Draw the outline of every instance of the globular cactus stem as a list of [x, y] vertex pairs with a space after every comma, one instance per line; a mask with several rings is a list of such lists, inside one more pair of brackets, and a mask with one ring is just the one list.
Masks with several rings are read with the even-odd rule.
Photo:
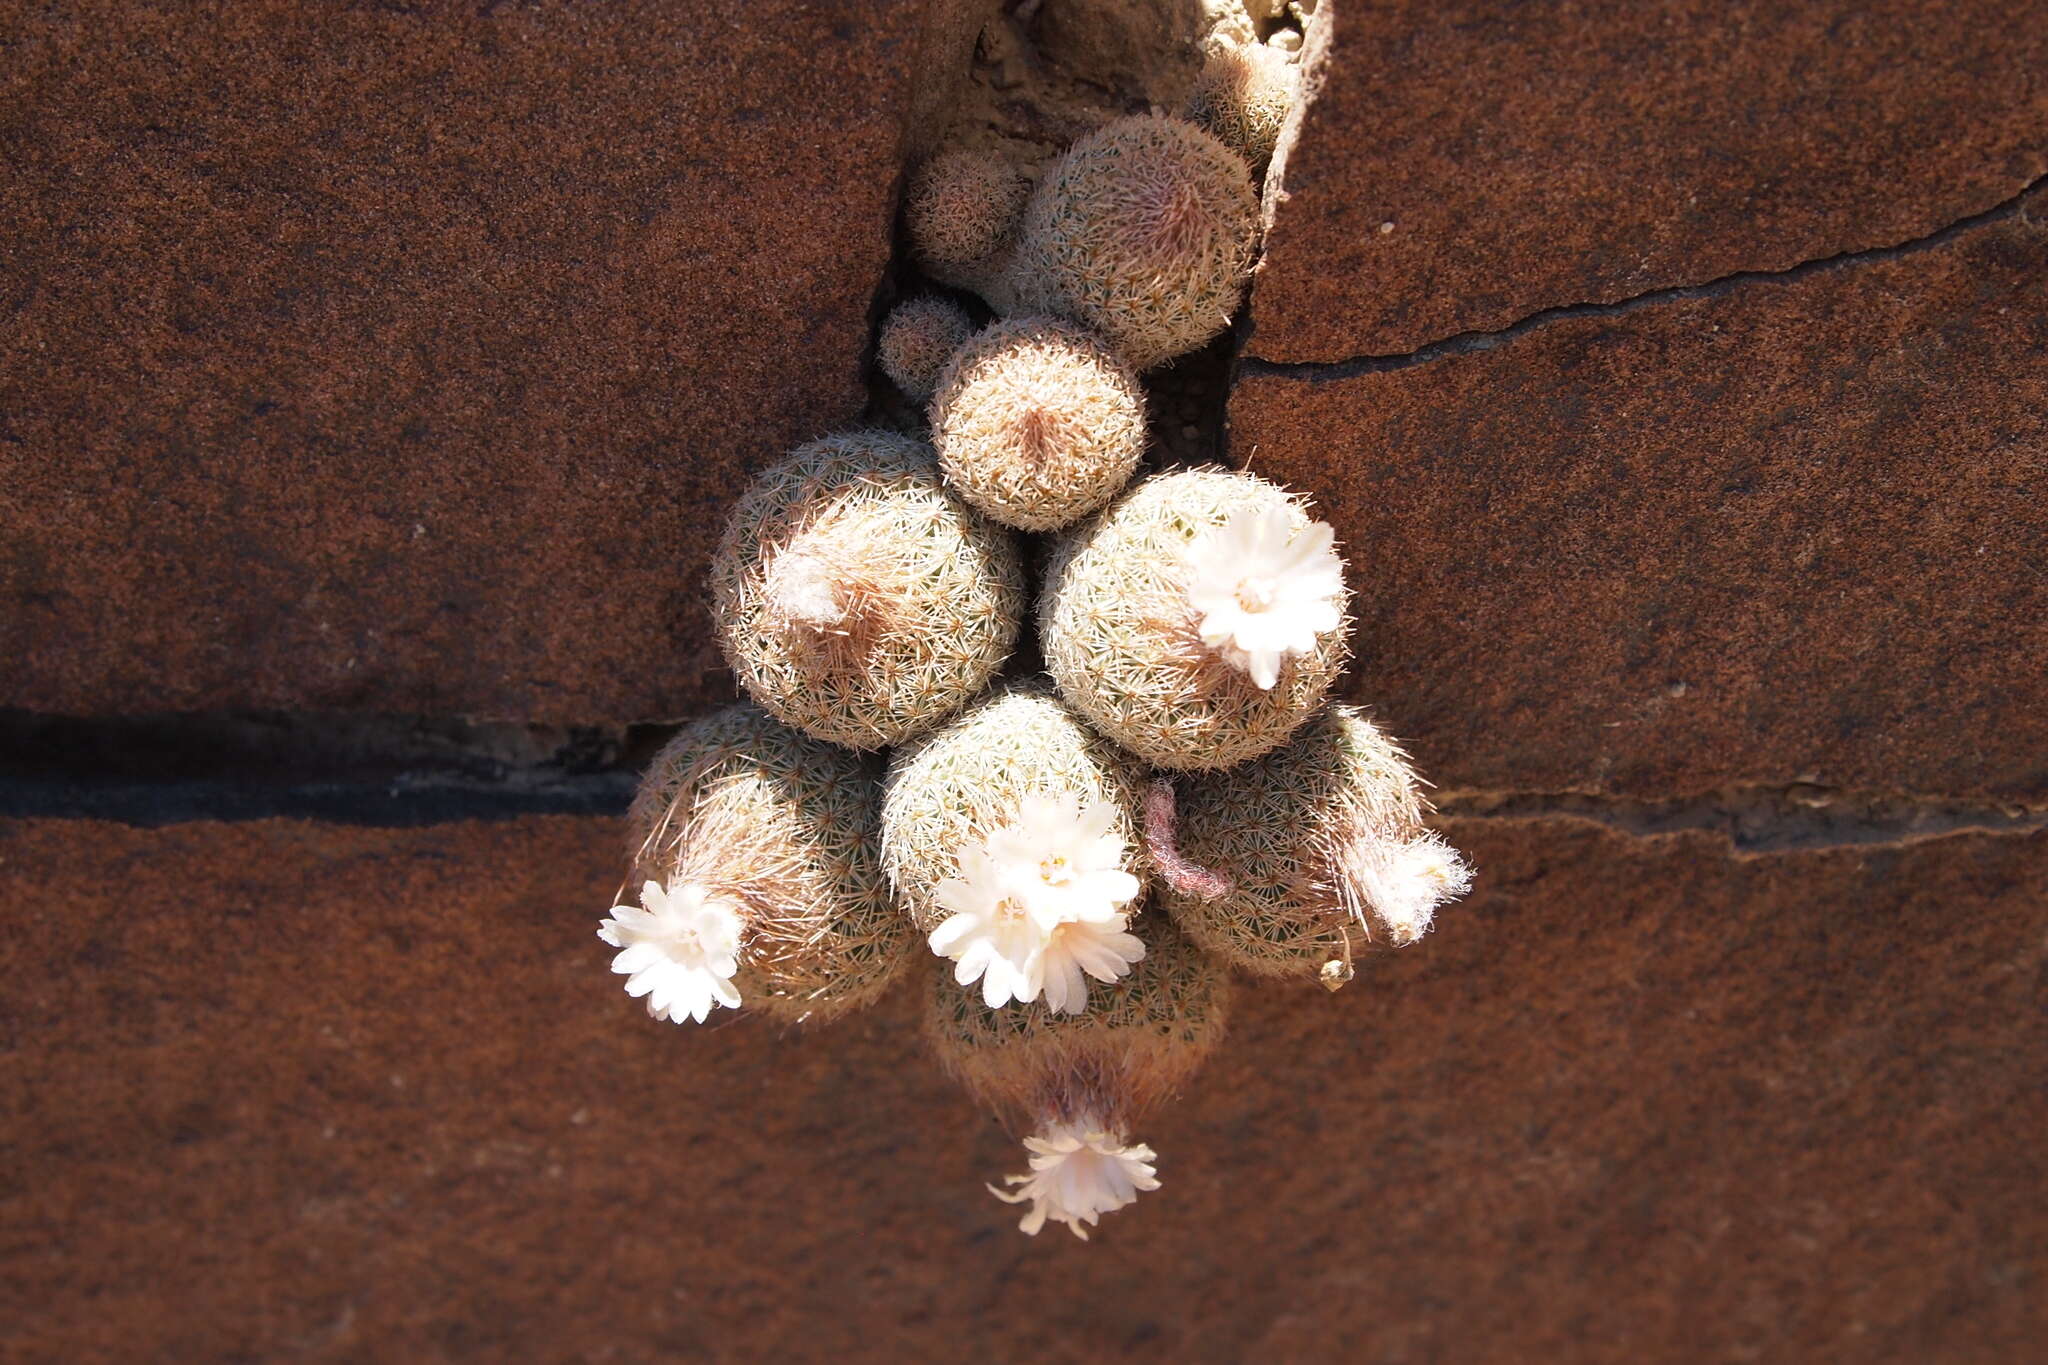
[[1219, 896], [1164, 878], [1163, 900], [1190, 937], [1221, 960], [1260, 975], [1314, 977], [1333, 990], [1351, 979], [1354, 959], [1369, 949], [1411, 945], [1429, 928], [1438, 907], [1467, 893], [1472, 873], [1453, 848], [1422, 823], [1427, 812], [1413, 768], [1397, 745], [1353, 707], [1336, 705], [1284, 746], [1235, 771], [1189, 777], [1181, 782], [1177, 830], [1180, 856], [1229, 878], [1232, 886]]
[[967, 501], [994, 520], [1029, 532], [1059, 529], [1100, 507], [1125, 486], [1144, 456], [1146, 399], [1136, 377], [1105, 343], [1080, 327], [1051, 318], [1016, 318], [989, 328], [957, 351], [939, 382], [930, 409], [931, 432], [947, 481]]
[[985, 521], [946, 491], [930, 447], [893, 433], [868, 430], [811, 442], [760, 476], [737, 504], [711, 567], [715, 617], [727, 659], [748, 695], [778, 718], [818, 738], [864, 750], [892, 745], [945, 719], [979, 693], [1007, 657], [1021, 624], [1024, 590], [1021, 561], [1010, 533]]
[[885, 320], [878, 337], [877, 358], [883, 370], [905, 395], [919, 402], [931, 399], [950, 360], [974, 334], [973, 324], [964, 310], [951, 301], [934, 296], [923, 296], [900, 303]]
[[912, 178], [904, 206], [905, 224], [915, 260], [927, 274], [939, 282], [988, 294], [1004, 270], [1014, 231], [1031, 186], [1010, 163], [991, 152], [953, 146], [937, 153], [922, 164]]
[[1187, 101], [1187, 117], [1243, 157], [1254, 173], [1261, 172], [1273, 156], [1286, 119], [1299, 93], [1299, 66], [1283, 52], [1260, 44], [1227, 42], [1213, 45]]
[[1153, 1151], [1130, 1141], [1134, 1128], [1180, 1088], [1222, 1040], [1229, 988], [1224, 971], [1193, 948], [1164, 916], [1141, 914], [1133, 923], [1147, 950], [1131, 974], [1093, 996], [1081, 1014], [1061, 1014], [1037, 1005], [991, 1009], [935, 971], [926, 1014], [926, 1033], [942, 1063], [972, 1094], [1015, 1128], [1027, 1133], [1028, 1173], [1007, 1178], [1015, 1191], [990, 1190], [1007, 1201], [1031, 1204], [1019, 1227], [1034, 1235], [1048, 1220], [1066, 1223], [1080, 1238], [1102, 1213], [1121, 1207], [1157, 1184]]
[[914, 954], [915, 936], [894, 907], [878, 858], [879, 773], [873, 761], [791, 730], [749, 703], [726, 708], [683, 729], [652, 762], [631, 808], [634, 877], [643, 881], [641, 907], [618, 906], [603, 937], [620, 950], [618, 969], [634, 974], [628, 989], [646, 995], [656, 1017], [705, 1019], [713, 1001], [796, 1019], [833, 1017], [876, 999]]
[[1156, 766], [1178, 769], [1217, 769], [1243, 762], [1275, 747], [1311, 716], [1341, 672], [1346, 656], [1344, 609], [1349, 597], [1330, 531], [1285, 490], [1247, 473], [1199, 468], [1154, 475], [1056, 543], [1039, 606], [1040, 637], [1049, 670], [1068, 702], [1107, 736]]
[[1225, 329], [1249, 278], [1258, 227], [1257, 199], [1244, 158], [1192, 123], [1161, 115], [1134, 115], [1114, 121], [1075, 143], [1046, 173], [1027, 204], [1008, 275], [1009, 311], [1046, 312], [1076, 320], [1102, 334], [1134, 368], [1142, 371], [1199, 347]]

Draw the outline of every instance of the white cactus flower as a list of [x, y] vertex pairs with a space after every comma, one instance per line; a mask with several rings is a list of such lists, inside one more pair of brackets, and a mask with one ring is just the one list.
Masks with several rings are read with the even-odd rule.
[[1268, 691], [1277, 683], [1279, 668], [1288, 656], [1313, 654], [1321, 637], [1342, 625], [1343, 564], [1334, 547], [1334, 530], [1319, 520], [1297, 531], [1285, 508], [1243, 510], [1196, 540], [1186, 552], [1189, 603], [1195, 612], [1200, 639], [1228, 663], [1249, 674], [1255, 685]]
[[651, 879], [643, 885], [640, 907], [617, 905], [602, 923], [597, 936], [620, 951], [613, 960], [612, 971], [629, 976], [625, 988], [630, 997], [646, 997], [650, 1015], [680, 1023], [686, 1018], [702, 1023], [717, 1005], [740, 1008], [741, 996], [733, 982], [744, 921], [732, 903], [712, 895], [707, 888], [694, 884], [666, 888]]
[[1132, 1204], [1139, 1193], [1159, 1189], [1155, 1166], [1156, 1153], [1146, 1145], [1129, 1145], [1090, 1117], [1074, 1124], [1052, 1122], [1043, 1135], [1026, 1138], [1030, 1172], [1005, 1177], [1005, 1184], [1022, 1187], [1010, 1192], [988, 1185], [989, 1191], [1007, 1203], [1031, 1203], [1018, 1227], [1028, 1235], [1036, 1235], [1048, 1219], [1066, 1224], [1080, 1240], [1089, 1239], [1082, 1224], [1095, 1225], [1100, 1215]]
[[1358, 902], [1351, 908], [1368, 930], [1375, 919], [1397, 947], [1414, 943], [1429, 929], [1438, 906], [1460, 898], [1470, 889], [1473, 873], [1456, 850], [1431, 831], [1406, 842], [1395, 842], [1369, 832], [1352, 839], [1340, 854], [1346, 882]]
[[955, 977], [963, 986], [981, 980], [983, 1001], [991, 1008], [1045, 997], [1050, 1008], [1071, 1013], [1086, 1007], [1088, 976], [1104, 982], [1120, 979], [1144, 953], [1142, 942], [1129, 933], [1126, 906], [1143, 889], [1138, 879], [1122, 869], [1128, 847], [1113, 831], [1115, 808], [1099, 800], [1084, 807], [1072, 795], [1054, 798], [1033, 794], [1022, 801], [1017, 818], [959, 853], [960, 876], [941, 882], [933, 892], [938, 905], [953, 913], [929, 935], [931, 950], [956, 962]]
[[981, 981], [984, 1004], [991, 1008], [1036, 999], [1042, 988], [1044, 932], [1014, 881], [983, 842], [963, 849], [959, 857], [961, 876], [941, 882], [934, 890], [935, 901], [952, 914], [928, 936], [933, 953], [955, 960], [955, 978], [963, 987]]

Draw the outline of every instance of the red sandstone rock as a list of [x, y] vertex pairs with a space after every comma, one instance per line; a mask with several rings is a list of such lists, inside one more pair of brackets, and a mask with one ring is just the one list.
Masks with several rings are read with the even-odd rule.
[[1671, 796], [1736, 784], [1793, 782], [2033, 803], [2048, 799], [2048, 577], [2048, 510], [2041, 498], [2048, 444], [2048, 191], [2016, 212], [1937, 247], [1690, 299], [1545, 324], [1498, 344], [1381, 372], [1370, 366], [1243, 374], [1229, 409], [1233, 457], [1314, 495], [1347, 548], [1359, 621], [1352, 688], [1441, 786]]
[[1465, 330], [1496, 330], [1544, 308], [1618, 298], [1910, 240], [2006, 200], [2048, 170], [2048, 8], [1973, 0], [1597, 0], [1571, 5], [1504, 5], [1491, 0], [1327, 0], [1308, 57], [1319, 89], [1278, 179], [1285, 191], [1252, 296], [1250, 354], [1295, 363], [1405, 352]]
[[265, 0], [204, 17], [126, 3], [15, 8], [1, 20], [0, 223], [0, 705], [72, 713], [263, 707], [380, 709], [567, 720], [674, 718], [699, 708], [716, 664], [701, 573], [729, 497], [753, 466], [858, 414], [869, 308], [887, 259], [896, 182], [922, 61], [963, 46], [931, 4], [313, 6]]
[[10, 1360], [953, 1360], [971, 1349], [1018, 1360], [2018, 1359], [2048, 1325], [2035, 1285], [2048, 1269], [2039, 1061], [2048, 1037], [2037, 994], [2048, 959], [2048, 835], [1962, 835], [1916, 844], [1735, 859], [1708, 834], [1636, 840], [1570, 819], [1453, 821], [1447, 831], [1481, 869], [1476, 892], [1417, 947], [1367, 963], [1347, 989], [1240, 990], [1225, 1050], [1148, 1132], [1165, 1183], [1080, 1245], [1056, 1230], [1027, 1241], [981, 1183], [1017, 1166], [1017, 1148], [921, 1055], [913, 990], [834, 1027], [790, 1032], [749, 1016], [700, 1030], [655, 1024], [619, 989], [594, 930], [624, 857], [616, 823], [555, 818], [398, 831], [271, 822], [142, 830], [78, 821], [1, 824], [0, 1093], [9, 1157], [0, 1167], [0, 1355]]

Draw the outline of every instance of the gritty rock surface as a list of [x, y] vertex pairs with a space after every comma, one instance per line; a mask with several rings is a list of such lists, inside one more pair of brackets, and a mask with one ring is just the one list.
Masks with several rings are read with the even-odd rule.
[[406, 830], [268, 822], [143, 830], [78, 820], [0, 824], [0, 902], [14, 908], [1, 948], [0, 1079], [11, 1151], [0, 1171], [0, 1354], [11, 1360], [955, 1360], [963, 1341], [998, 1341], [1017, 1360], [1238, 1360], [2021, 1359], [2042, 1331], [2048, 1216], [2028, 1192], [2048, 1181], [2039, 992], [2048, 961], [2048, 835], [1961, 835], [1915, 844], [1737, 859], [1708, 833], [1639, 840], [1575, 820], [1452, 820], [1445, 831], [1481, 869], [1476, 891], [1415, 948], [1368, 962], [1344, 991], [1240, 989], [1224, 1050], [1147, 1132], [1164, 1184], [1080, 1245], [1055, 1230], [1029, 1241], [981, 1184], [1019, 1166], [1017, 1146], [946, 1083], [919, 1049], [914, 989], [840, 1025], [805, 1033], [744, 1016], [710, 1029], [656, 1024], [618, 989], [593, 930], [623, 865], [623, 827], [611, 820], [542, 818]]
[[1502, 5], [1491, 0], [1332, 0], [1320, 7], [1305, 56], [1315, 97], [1273, 181], [1283, 192], [1250, 308], [1250, 354], [1296, 363], [1402, 353], [1463, 331], [1499, 329], [1545, 307], [1597, 302], [1904, 241], [2006, 200], [2048, 170], [2048, 26], [2039, 7], [1959, 0], [1597, 0], [1575, 5]]
[[566, 722], [684, 717], [720, 694], [701, 576], [724, 509], [750, 470], [859, 413], [870, 303], [889, 256], [892, 212], [924, 23], [920, 5], [625, 5], [313, 6], [264, 0], [198, 24], [133, 3], [17, 8], [0, 21], [3, 252], [0, 267], [0, 705], [70, 713], [264, 707], [444, 712]]
[[1357, 658], [1350, 687], [1441, 786], [1673, 796], [1751, 782], [1792, 782], [2025, 802], [2048, 802], [2048, 581], [2041, 572], [2048, 522], [2039, 493], [2048, 462], [2048, 203], [2045, 191], [2002, 218], [1925, 249], [1607, 314], [1547, 322], [1492, 347], [1461, 349], [1406, 367], [1244, 368], [1229, 408], [1232, 458], [1309, 492], [1336, 527], [1354, 576]]

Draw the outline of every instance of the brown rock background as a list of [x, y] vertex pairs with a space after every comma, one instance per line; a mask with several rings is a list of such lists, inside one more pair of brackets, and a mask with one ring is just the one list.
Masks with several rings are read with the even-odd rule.
[[0, 704], [67, 713], [258, 707], [440, 712], [580, 722], [680, 718], [702, 703], [716, 661], [699, 586], [725, 501], [750, 468], [859, 414], [869, 314], [889, 256], [894, 197], [918, 83], [927, 4], [795, 3], [750, 6], [250, 3], [196, 10], [112, 2], [12, 8], [1, 20], [1, 219], [9, 224], [0, 353], [0, 593], [10, 605], [0, 646]]
[[1247, 351], [1265, 360], [1327, 363], [1357, 356], [1404, 353], [1458, 333], [1497, 331], [1543, 309], [1597, 303], [1909, 241], [2006, 201], [2048, 170], [2048, 40], [2038, 5], [1968, 0], [1588, 0], [1570, 5], [1508, 5], [1485, 0], [1337, 2], [1309, 43], [1306, 78], [1317, 90], [1279, 175], [1287, 205], [1273, 217]]
[[1575, 818], [1452, 820], [1447, 831], [1486, 871], [1480, 891], [1419, 950], [1374, 963], [1347, 991], [1240, 991], [1232, 1045], [1152, 1134], [1165, 1187], [1081, 1245], [1057, 1231], [1028, 1241], [980, 1185], [1017, 1165], [1017, 1148], [919, 1056], [911, 989], [842, 1026], [789, 1034], [748, 1016], [692, 1033], [654, 1024], [605, 977], [590, 910], [618, 871], [616, 825], [558, 817], [392, 831], [268, 821], [147, 831], [82, 821], [13, 822], [0, 833], [6, 1008], [8, 1346], [13, 1359], [539, 1360], [953, 1358], [972, 1348], [1015, 1360], [2023, 1359], [2037, 1334], [2044, 1241], [2041, 1058], [2048, 945], [2048, 835], [1963, 835], [1906, 845], [1740, 857], [1709, 833], [1638, 837]]
[[[2037, 494], [2048, 449], [2047, 9], [1931, 2], [1418, 6], [1327, 0], [1309, 44], [1319, 95], [1298, 118], [1227, 401], [1230, 457], [1311, 492], [1353, 555], [1360, 660], [1351, 687], [1419, 758], [1480, 881], [1419, 948], [1370, 963], [1342, 994], [1242, 989], [1226, 1051], [1150, 1132], [1166, 1185], [1080, 1246], [1057, 1230], [1029, 1241], [980, 1185], [1017, 1167], [1017, 1147], [921, 1058], [914, 989], [831, 1029], [657, 1026], [619, 992], [592, 933], [622, 870], [620, 797], [650, 732], [723, 690], [696, 583], [711, 536], [746, 469], [862, 411], [870, 312], [890, 288], [896, 187], [963, 78], [974, 6], [778, 0], [742, 10], [633, 4], [44, 5], [0, 15], [0, 708], [0, 1086], [0, 1359], [30, 1361], [566, 1361], [854, 1359], [2020, 1361], [2048, 1331], [2048, 1091], [2047, 519]], [[1043, 90], [1085, 117], [1087, 85], [1031, 39], [1085, 30], [1091, 0], [1046, 0], [1040, 21], [1012, 18], [968, 105], [1023, 128]]]

